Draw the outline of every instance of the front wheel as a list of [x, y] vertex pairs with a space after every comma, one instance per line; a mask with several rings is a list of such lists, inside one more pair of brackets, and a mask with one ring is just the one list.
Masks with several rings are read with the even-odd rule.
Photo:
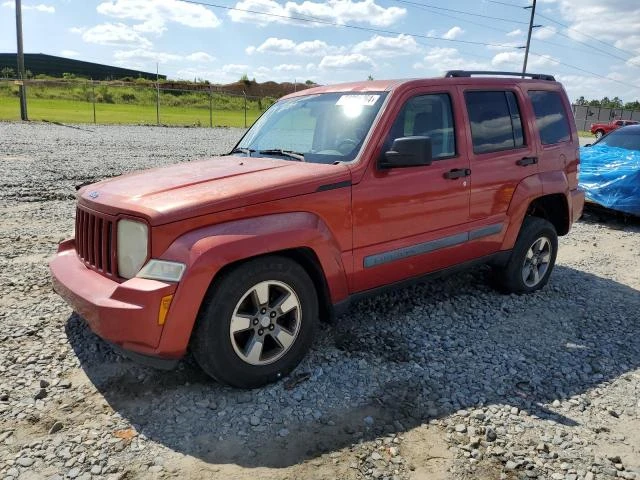
[[604, 134], [604, 131], [600, 130], [599, 130], [595, 132], [595, 135], [596, 139], [600, 139]]
[[548, 281], [556, 261], [558, 243], [557, 234], [554, 226], [548, 220], [530, 216], [525, 218], [509, 260], [505, 266], [495, 271], [498, 287], [508, 293], [531, 293], [545, 286]]
[[297, 263], [285, 257], [271, 256], [248, 261], [232, 269], [212, 285], [201, 310], [191, 344], [195, 359], [205, 372], [220, 382], [242, 388], [254, 388], [280, 379], [296, 367], [311, 345], [318, 318], [318, 301], [313, 282], [304, 269]]

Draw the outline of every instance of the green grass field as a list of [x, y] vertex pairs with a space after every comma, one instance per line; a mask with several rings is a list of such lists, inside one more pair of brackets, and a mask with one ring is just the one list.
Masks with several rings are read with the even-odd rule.
[[[65, 123], [93, 123], [93, 110], [92, 103], [74, 100], [31, 98], [28, 101], [28, 115], [30, 120], [42, 120]], [[156, 105], [120, 104], [96, 103], [96, 124], [156, 124]], [[209, 126], [209, 108], [161, 105], [160, 110], [160, 123], [164, 125], [184, 125]], [[218, 110], [214, 108], [212, 112], [213, 120], [213, 126], [225, 126], [244, 127], [244, 110]], [[0, 120], [20, 120], [19, 103], [17, 97], [0, 96]], [[261, 113], [256, 109], [247, 110], [247, 124], [249, 127]]]

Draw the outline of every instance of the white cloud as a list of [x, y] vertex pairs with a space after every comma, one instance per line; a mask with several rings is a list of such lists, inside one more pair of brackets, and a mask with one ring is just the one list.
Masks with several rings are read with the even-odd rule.
[[257, 47], [253, 46], [249, 46], [245, 50], [247, 54], [251, 55], [255, 53], [267, 54], [288, 55], [321, 56], [330, 53], [335, 53], [341, 49], [330, 47], [326, 42], [318, 40], [314, 40], [297, 43], [289, 39], [270, 37]]
[[[393, 6], [385, 8], [375, 3], [375, 0], [328, 0], [322, 3], [305, 0], [300, 4], [293, 1], [288, 1], [283, 5], [274, 0], [240, 0], [235, 6], [238, 10], [229, 11], [230, 18], [235, 22], [246, 22], [264, 25], [271, 23], [293, 23], [299, 25], [320, 27], [324, 24], [297, 21], [289, 17], [312, 17], [326, 21], [342, 24], [349, 23], [359, 23], [380, 26], [388, 26], [396, 22], [406, 14], [406, 9]], [[276, 16], [261, 15], [243, 10], [249, 10], [271, 14]]]
[[460, 27], [458, 26], [454, 26], [446, 32], [443, 36], [443, 38], [448, 39], [455, 39], [462, 35], [465, 31]]
[[[508, 52], [500, 52], [494, 56], [491, 62], [492, 66], [496, 67], [500, 67], [504, 69], [512, 69], [516, 71], [521, 71], [524, 59], [524, 51], [510, 51]], [[555, 58], [548, 54], [542, 55], [530, 53], [527, 64], [527, 71], [531, 72], [533, 69], [559, 65], [558, 62]]]
[[640, 11], [637, 0], [617, 0], [613, 2], [603, 2], [599, 0], [559, 0], [561, 14], [569, 23], [572, 28], [567, 31], [568, 36], [581, 41], [592, 41], [578, 32], [584, 32], [592, 36], [610, 43], [618, 41], [623, 41], [637, 33], [640, 22]]
[[[36, 11], [44, 13], [55, 13], [55, 7], [53, 6], [42, 4], [33, 5], [27, 4], [23, 4], [21, 7], [23, 11]], [[15, 9], [15, 1], [9, 0], [2, 3], [2, 7], [9, 8]]]
[[160, 63], [175, 62], [182, 60], [183, 57], [179, 55], [163, 52], [158, 52], [145, 49], [133, 49], [135, 50], [121, 51], [117, 51], [113, 54], [115, 59], [120, 62], [129, 62], [137, 64], [144, 63], [156, 62]]
[[342, 48], [329, 46], [326, 42], [319, 40], [314, 40], [310, 41], [304, 41], [297, 45], [295, 50], [297, 54], [308, 56], [316, 56], [323, 55], [330, 52], [332, 53], [337, 52], [342, 50]]
[[60, 53], [61, 56], [66, 57], [73, 58], [78, 56], [79, 54], [79, 52], [72, 50], [62, 50]]
[[89, 28], [81, 27], [73, 27], [69, 30], [73, 33], [81, 34], [84, 41], [88, 43], [92, 43], [101, 45], [118, 46], [133, 44], [146, 48], [152, 45], [149, 40], [133, 30], [131, 27], [122, 23], [104, 23]]
[[425, 76], [427, 72], [431, 74], [441, 74], [446, 71], [454, 69], [483, 70], [489, 69], [489, 62], [480, 62], [464, 58], [456, 48], [451, 48], [437, 47], [429, 50], [424, 58], [422, 62], [417, 62], [412, 65], [414, 69], [426, 72], [420, 74]]
[[215, 58], [207, 53], [203, 52], [199, 51], [201, 52], [195, 52], [187, 56], [186, 59], [193, 62], [210, 62], [214, 60], [215, 60]]
[[518, 64], [522, 66], [524, 54], [518, 51], [509, 51], [507, 52], [501, 52], [495, 55], [490, 63], [494, 66], [497, 67], [508, 65], [514, 65]]
[[101, 3], [97, 6], [97, 11], [104, 15], [120, 19], [136, 20], [142, 22], [134, 26], [134, 30], [145, 33], [161, 33], [167, 29], [166, 24], [172, 22], [185, 26], [195, 28], [216, 28], [222, 23], [213, 12], [204, 6], [187, 3], [176, 0], [109, 0]]
[[530, 53], [530, 56], [528, 60], [528, 66], [534, 68], [538, 67], [538, 68], [551, 66], [555, 66], [559, 65], [558, 60], [551, 56], [547, 54], [541, 55]]
[[247, 74], [251, 69], [250, 65], [240, 64], [227, 64], [222, 67], [222, 72], [226, 74], [233, 74], [240, 75]]
[[377, 35], [368, 40], [356, 44], [352, 49], [354, 53], [359, 53], [371, 56], [384, 57], [395, 57], [401, 55], [410, 55], [419, 52], [419, 47], [413, 37], [409, 35], [401, 34], [395, 37], [388, 37]]
[[548, 39], [552, 37], [557, 33], [557, 29], [554, 27], [549, 27], [545, 26], [545, 27], [535, 29], [532, 35], [534, 38], [543, 40]]
[[520, 29], [516, 29], [507, 33], [506, 36], [517, 36], [522, 35], [523, 31]]
[[367, 56], [355, 53], [354, 54], [342, 55], [330, 55], [323, 57], [319, 65], [319, 68], [327, 70], [343, 69], [358, 70], [370, 70], [375, 68], [375, 63]]
[[287, 72], [298, 71], [302, 70], [302, 66], [301, 65], [291, 64], [282, 64], [274, 67], [273, 70], [277, 72]]

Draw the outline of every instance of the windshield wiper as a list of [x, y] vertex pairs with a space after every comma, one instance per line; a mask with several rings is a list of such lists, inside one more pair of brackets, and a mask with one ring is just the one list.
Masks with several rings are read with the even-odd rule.
[[266, 149], [258, 151], [259, 154], [275, 154], [293, 158], [300, 161], [305, 161], [303, 153], [288, 150], [278, 149]]
[[251, 156], [251, 152], [252, 153], [256, 151], [253, 149], [237, 147], [232, 150], [229, 155], [236, 153], [243, 153], [247, 155], [247, 156]]

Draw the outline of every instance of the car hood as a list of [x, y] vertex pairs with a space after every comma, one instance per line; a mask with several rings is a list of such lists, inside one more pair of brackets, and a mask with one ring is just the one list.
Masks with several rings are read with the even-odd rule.
[[325, 165], [269, 158], [223, 156], [131, 173], [83, 187], [78, 193], [78, 203], [89, 208], [113, 215], [126, 214], [145, 218], [153, 226], [183, 219], [314, 192], [329, 184], [350, 180], [350, 171], [346, 165]]

